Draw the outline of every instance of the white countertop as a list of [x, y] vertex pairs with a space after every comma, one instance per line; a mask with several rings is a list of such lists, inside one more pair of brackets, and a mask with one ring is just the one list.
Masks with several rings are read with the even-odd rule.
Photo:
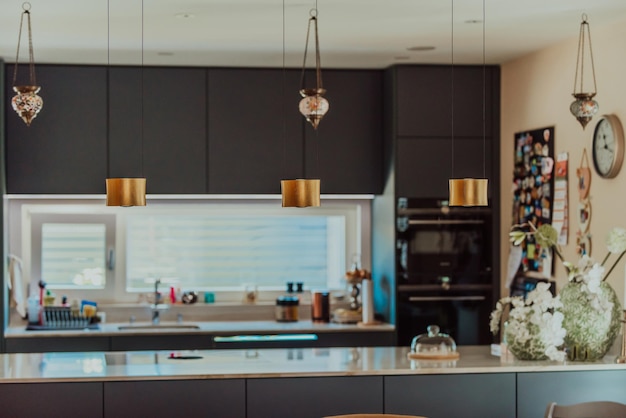
[[[10, 327], [5, 330], [5, 338], [66, 337], [103, 336], [122, 336], [156, 334], [224, 334], [231, 335], [239, 333], [246, 334], [295, 333], [359, 332], [370, 332], [374, 331], [391, 332], [396, 328], [390, 324], [385, 324], [366, 326], [356, 324], [314, 323], [308, 319], [294, 322], [260, 321], [186, 321], [182, 323], [172, 322], [163, 322], [157, 327], [151, 327], [149, 322], [121, 323], [109, 323], [99, 324], [99, 329], [61, 330], [27, 331], [25, 326]], [[181, 328], [180, 326], [197, 326], [197, 328]]]
[[[521, 361], [491, 356], [489, 346], [459, 346], [460, 360], [443, 363], [409, 360], [407, 347], [265, 349], [241, 350], [163, 351], [63, 353], [10, 354], [0, 354], [0, 383], [22, 382], [163, 380], [196, 379], [324, 376], [389, 375], [456, 374], [598, 370], [626, 370], [626, 364], [614, 364], [614, 357], [607, 356], [604, 360], [595, 362], [583, 362]], [[200, 356], [196, 359], [169, 359], [172, 352], [176, 355]]]

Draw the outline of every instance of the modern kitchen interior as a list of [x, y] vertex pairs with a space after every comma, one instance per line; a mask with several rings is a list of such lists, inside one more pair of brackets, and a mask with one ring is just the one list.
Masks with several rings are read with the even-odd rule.
[[[626, 4], [621, 0], [516, 3], [509, 0], [391, 1], [264, 0], [256, 2], [141, 0], [6, 1], [0, 7], [0, 134], [4, 269], [0, 318], [0, 401], [6, 417], [60, 416], [70, 411], [85, 416], [346, 417], [377, 416], [431, 417], [557, 417], [557, 407], [597, 401], [626, 405], [626, 334], [623, 330], [626, 300], [625, 174], [620, 173], [625, 145], [621, 119], [626, 121]], [[593, 338], [589, 345], [575, 339], [579, 334]]]

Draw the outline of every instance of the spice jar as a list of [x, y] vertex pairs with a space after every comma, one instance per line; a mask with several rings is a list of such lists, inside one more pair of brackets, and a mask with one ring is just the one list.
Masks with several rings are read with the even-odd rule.
[[299, 298], [296, 296], [291, 296], [286, 295], [280, 296], [276, 299], [275, 318], [277, 322], [293, 322], [298, 321], [298, 314]]

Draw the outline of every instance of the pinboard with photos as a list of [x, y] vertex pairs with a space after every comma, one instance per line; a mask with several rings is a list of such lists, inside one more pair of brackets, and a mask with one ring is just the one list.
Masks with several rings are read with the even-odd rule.
[[[536, 227], [552, 222], [552, 212], [554, 197], [554, 171], [555, 167], [554, 152], [554, 126], [515, 133], [513, 185], [513, 210], [512, 217], [514, 225], [524, 225], [530, 222]], [[533, 271], [545, 276], [544, 268], [552, 263], [544, 263], [547, 252], [530, 237], [522, 245], [521, 261], [519, 271], [525, 275]]]

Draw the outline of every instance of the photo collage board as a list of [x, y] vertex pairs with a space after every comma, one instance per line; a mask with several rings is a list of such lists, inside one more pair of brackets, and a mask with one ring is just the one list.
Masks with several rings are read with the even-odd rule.
[[[546, 223], [551, 223], [554, 198], [554, 183], [555, 171], [554, 148], [554, 127], [545, 128], [515, 133], [515, 146], [513, 184], [513, 225], [524, 225], [523, 230], [531, 231], [529, 222], [538, 227]], [[544, 269], [552, 269], [552, 263], [544, 263], [544, 258], [549, 255], [531, 237], [522, 243], [521, 262], [519, 266], [518, 274], [527, 275], [534, 273], [544, 276], [551, 275], [552, 271], [544, 271]]]

